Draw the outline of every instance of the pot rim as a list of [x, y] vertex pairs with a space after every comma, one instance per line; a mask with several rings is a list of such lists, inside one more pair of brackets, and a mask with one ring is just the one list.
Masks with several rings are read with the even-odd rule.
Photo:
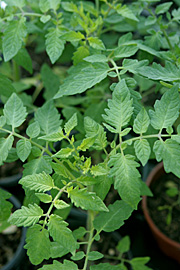
[[[145, 217], [148, 224], [152, 230], [156, 235], [159, 235], [159, 237], [169, 244], [174, 246], [180, 250], [180, 243], [174, 240], [173, 240], [160, 231], [160, 229], [156, 226], [149, 213], [147, 203], [148, 198], [147, 196], [143, 196], [142, 199], [142, 209]], [[155, 178], [157, 177], [158, 172], [162, 171], [164, 170], [163, 163], [162, 161], [161, 163], [157, 164], [151, 172], [148, 177], [146, 183], [148, 186], [149, 188], [154, 180], [155, 182]]]

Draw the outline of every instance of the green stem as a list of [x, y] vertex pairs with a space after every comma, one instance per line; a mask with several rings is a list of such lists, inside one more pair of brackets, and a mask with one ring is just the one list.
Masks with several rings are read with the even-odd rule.
[[95, 0], [96, 5], [96, 9], [99, 15], [99, 0]]
[[[117, 75], [119, 81], [121, 81], [121, 80], [118, 69], [120, 68], [118, 67], [113, 59], [110, 59], [110, 63], [111, 62], [113, 66], [115, 71], [116, 71]], [[112, 69], [111, 68], [111, 70], [112, 70]]]
[[34, 103], [37, 98], [38, 97], [40, 93], [43, 88], [43, 84], [41, 82], [36, 88], [32, 96], [32, 103]]
[[91, 250], [91, 246], [93, 242], [93, 238], [94, 230], [93, 226], [94, 214], [92, 210], [88, 210], [88, 215], [87, 226], [87, 230], [91, 231], [90, 232], [88, 236], [87, 247], [86, 253], [86, 257], [84, 262], [84, 266], [82, 270], [86, 270], [88, 266], [88, 256]]
[[19, 65], [15, 62], [15, 60], [12, 61], [13, 65], [13, 78], [15, 82], [19, 81], [20, 79], [20, 69]]

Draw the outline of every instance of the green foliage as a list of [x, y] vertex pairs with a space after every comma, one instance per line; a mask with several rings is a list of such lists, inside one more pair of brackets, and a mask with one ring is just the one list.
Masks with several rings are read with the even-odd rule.
[[[159, 162], [163, 160], [165, 172], [172, 172], [180, 178], [180, 138], [179, 115], [180, 103], [179, 99], [180, 65], [179, 28], [180, 14], [178, 1], [163, 3], [159, 0], [119, 1], [98, 0], [94, 1], [76, 1], [46, 0], [31, 1], [19, 0], [6, 0], [7, 6], [1, 13], [0, 26], [1, 30], [0, 97], [2, 103], [0, 113], [0, 165], [20, 159], [23, 164], [23, 177], [19, 182], [25, 190], [24, 205], [10, 216], [12, 205], [7, 201], [10, 195], [0, 189], [0, 231], [10, 224], [29, 227], [25, 247], [32, 263], [36, 265], [50, 258], [55, 260], [51, 264], [42, 266], [42, 270], [68, 269], [77, 270], [80, 259], [83, 264], [82, 269], [127, 270], [123, 254], [130, 249], [130, 239], [126, 236], [117, 245], [116, 250], [118, 265], [103, 263], [103, 254], [92, 250], [93, 242], [101, 240], [101, 231], [113, 232], [123, 225], [137, 207], [142, 195], [153, 196], [141, 178], [139, 166], [143, 166], [153, 157]], [[87, 212], [87, 226], [79, 228], [73, 232], [68, 227], [66, 220], [71, 207], [81, 208], [83, 212]], [[134, 270], [151, 269], [146, 266], [149, 257], [127, 260]], [[58, 262], [60, 258], [67, 254], [69, 260]]]

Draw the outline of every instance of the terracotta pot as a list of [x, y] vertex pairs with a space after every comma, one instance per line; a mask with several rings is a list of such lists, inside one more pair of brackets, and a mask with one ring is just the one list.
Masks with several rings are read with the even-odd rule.
[[[172, 240], [160, 231], [156, 225], [154, 223], [151, 217], [150, 217], [147, 205], [148, 196], [143, 196], [142, 203], [142, 208], [147, 222], [161, 250], [168, 256], [176, 260], [180, 265], [180, 243], [176, 242], [177, 241]], [[154, 182], [161, 176], [165, 173], [163, 165], [163, 163], [158, 163], [160, 164], [156, 165], [149, 175], [146, 182], [149, 187], [151, 187], [152, 183]]]

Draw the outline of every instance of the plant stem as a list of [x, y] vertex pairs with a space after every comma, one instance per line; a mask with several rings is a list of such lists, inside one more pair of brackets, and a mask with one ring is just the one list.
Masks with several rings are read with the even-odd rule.
[[119, 81], [121, 81], [121, 80], [118, 69], [120, 67], [118, 67], [113, 59], [110, 59], [110, 63], [111, 62], [113, 66], [115, 71], [116, 71], [117, 75]]
[[96, 5], [96, 9], [99, 15], [99, 0], [95, 0]]
[[83, 269], [81, 270], [86, 270], [88, 266], [88, 256], [90, 252], [92, 243], [93, 241], [93, 237], [94, 231], [93, 224], [94, 214], [92, 210], [89, 210], [88, 213], [87, 228], [87, 230], [91, 231], [90, 232], [88, 236], [88, 241], [86, 253], [86, 256]]

